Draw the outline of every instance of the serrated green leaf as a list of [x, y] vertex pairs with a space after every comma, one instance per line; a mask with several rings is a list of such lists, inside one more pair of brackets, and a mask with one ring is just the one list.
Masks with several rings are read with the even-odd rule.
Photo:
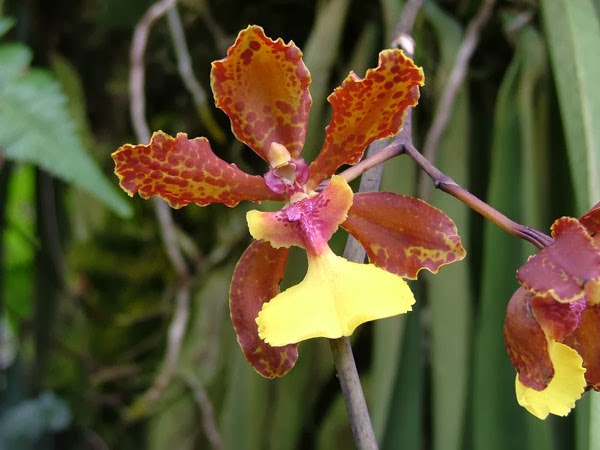
[[66, 97], [69, 114], [73, 119], [77, 133], [86, 145], [91, 144], [91, 135], [86, 115], [86, 103], [83, 85], [78, 73], [74, 66], [65, 58], [57, 54], [52, 56], [50, 63], [52, 71], [60, 85]]
[[593, 2], [589, 0], [542, 0], [541, 5], [545, 34], [547, 35], [553, 71], [557, 88], [563, 125], [566, 136], [572, 180], [575, 186], [577, 210], [575, 214], [580, 214], [588, 210], [590, 206], [600, 200], [600, 125], [600, 63], [598, 53], [600, 46], [600, 21]]
[[0, 45], [0, 88], [20, 75], [23, 74], [30, 64], [32, 58], [32, 54], [29, 48], [22, 44], [18, 43], [11, 43], [9, 44]]
[[24, 70], [31, 57], [29, 51], [21, 45], [13, 44], [0, 47], [0, 116], [0, 146], [7, 159], [35, 164], [57, 177], [89, 192], [103, 202], [121, 216], [130, 216], [132, 211], [130, 206], [111, 183], [107, 180], [87, 153], [81, 140], [75, 131], [75, 125], [66, 108], [64, 96], [57, 82], [45, 71], [38, 69]]

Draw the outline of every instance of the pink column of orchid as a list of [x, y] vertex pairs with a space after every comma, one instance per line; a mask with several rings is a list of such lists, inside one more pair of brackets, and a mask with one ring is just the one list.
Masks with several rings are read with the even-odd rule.
[[550, 414], [566, 416], [587, 388], [592, 388], [600, 392], [600, 202], [579, 219], [564, 217], [557, 220], [552, 227], [553, 244], [543, 249], [520, 268], [517, 275], [522, 286], [515, 292], [508, 305], [504, 330], [505, 340], [509, 355], [517, 371], [516, 384], [517, 401], [538, 418], [544, 419]]
[[[113, 155], [121, 187], [131, 195], [138, 193], [143, 199], [158, 195], [176, 209], [192, 202], [202, 206], [212, 203], [234, 206], [241, 201], [280, 200], [286, 202], [279, 212], [251, 211], [246, 215], [250, 232], [255, 239], [244, 253], [236, 266], [230, 288], [230, 307], [232, 322], [244, 355], [257, 372], [266, 377], [283, 376], [296, 364], [298, 342], [315, 337], [337, 338], [350, 335], [361, 323], [408, 312], [415, 300], [404, 278], [414, 278], [422, 268], [435, 272], [443, 265], [463, 258], [464, 251], [453, 223], [445, 214], [421, 200], [385, 192], [353, 194], [346, 180], [335, 173], [341, 166], [358, 162], [369, 144], [378, 139], [394, 135], [400, 130], [406, 110], [417, 102], [424, 75], [400, 50], [385, 50], [380, 53], [378, 67], [369, 70], [363, 80], [352, 72], [328, 99], [334, 110], [320, 154], [309, 165], [301, 158], [311, 100], [309, 89], [311, 77], [302, 60], [302, 53], [294, 44], [268, 38], [261, 27], [250, 26], [240, 33], [224, 59], [212, 63], [211, 83], [216, 105], [228, 115], [234, 135], [268, 163], [269, 169], [264, 176], [250, 175], [217, 157], [206, 138], [189, 139], [183, 132], [172, 137], [160, 131], [155, 133], [148, 145], [123, 145]], [[370, 264], [352, 263], [334, 254], [327, 243], [339, 225], [357, 238], [367, 251]], [[302, 282], [280, 293], [279, 286], [284, 274], [290, 245], [306, 249], [309, 270]], [[316, 188], [329, 179], [321, 191]]]

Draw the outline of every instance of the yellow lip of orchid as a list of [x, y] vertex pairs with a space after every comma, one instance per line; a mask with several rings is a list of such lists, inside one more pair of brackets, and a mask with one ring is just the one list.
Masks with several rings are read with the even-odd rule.
[[411, 290], [403, 279], [371, 264], [362, 264], [351, 262], [335, 254], [328, 248], [318, 255], [309, 255], [307, 274], [302, 282], [279, 294], [264, 305], [256, 320], [259, 336], [271, 346], [281, 346], [316, 337], [338, 338], [342, 336], [350, 336], [359, 325], [369, 321], [380, 319], [408, 312], [415, 300]]
[[576, 400], [580, 398], [584, 391], [587, 384], [585, 377], [585, 369], [582, 365], [582, 358], [576, 351], [566, 345], [557, 342], [549, 339], [548, 350], [554, 369], [554, 375], [548, 385], [542, 390], [536, 390], [521, 383], [517, 374], [515, 382], [515, 388], [518, 403], [525, 408], [532, 414], [540, 419], [544, 419], [550, 414], [561, 416], [566, 416], [575, 405]]

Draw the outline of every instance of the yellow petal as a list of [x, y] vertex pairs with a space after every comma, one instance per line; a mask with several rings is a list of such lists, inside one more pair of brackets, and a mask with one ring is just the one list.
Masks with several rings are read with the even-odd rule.
[[365, 322], [401, 314], [410, 310], [415, 300], [411, 290], [403, 279], [371, 264], [360, 264], [348, 261], [336, 255], [329, 248], [317, 256], [309, 256], [308, 271], [303, 281], [279, 294], [263, 306], [256, 319], [260, 337], [271, 346], [281, 346], [316, 337], [338, 338], [351, 335], [356, 327]]
[[565, 417], [575, 405], [575, 401], [581, 397], [587, 384], [584, 376], [585, 370], [582, 366], [582, 359], [576, 351], [569, 347], [549, 339], [548, 349], [554, 368], [554, 376], [546, 388], [540, 392], [521, 384], [517, 375], [515, 386], [518, 403], [525, 408], [532, 414], [541, 419], [545, 419], [549, 413]]

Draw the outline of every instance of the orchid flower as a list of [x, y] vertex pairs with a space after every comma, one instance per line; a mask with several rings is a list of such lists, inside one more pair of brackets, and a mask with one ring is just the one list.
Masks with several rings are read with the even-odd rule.
[[[369, 144], [378, 139], [394, 135], [400, 130], [406, 110], [417, 102], [424, 75], [400, 50], [385, 50], [380, 53], [378, 67], [368, 70], [363, 80], [352, 72], [328, 99], [333, 111], [323, 147], [315, 160], [308, 165], [300, 155], [304, 145], [311, 99], [309, 88], [311, 77], [302, 60], [302, 53], [294, 44], [268, 38], [261, 27], [251, 25], [240, 33], [225, 58], [212, 63], [211, 84], [216, 104], [230, 119], [233, 133], [268, 164], [269, 170], [262, 176], [251, 175], [217, 157], [206, 138], [189, 139], [183, 132], [172, 137], [161, 131], [155, 133], [148, 145], [123, 145], [113, 155], [121, 187], [131, 195], [137, 193], [144, 199], [157, 195], [176, 209], [191, 203], [203, 206], [217, 202], [233, 207], [241, 201], [279, 200], [286, 203], [279, 212], [250, 211], [246, 216], [250, 232], [255, 239], [241, 257], [234, 271], [230, 292], [230, 307], [232, 322], [244, 355], [259, 374], [270, 378], [286, 374], [296, 364], [298, 341], [316, 337], [337, 338], [349, 335], [362, 323], [408, 312], [415, 300], [403, 277], [414, 278], [422, 268], [435, 272], [443, 265], [463, 258], [464, 250], [454, 224], [445, 214], [421, 200], [385, 192], [353, 193], [345, 179], [335, 173], [340, 166], [358, 163]], [[334, 254], [327, 242], [340, 225], [366, 248], [371, 264], [354, 263]], [[290, 246], [302, 247], [307, 253], [308, 271], [302, 282], [280, 293], [279, 286], [284, 274]], [[322, 190], [316, 188], [329, 179]]]
[[600, 202], [579, 219], [563, 217], [555, 221], [552, 228], [553, 243], [528, 260], [518, 271], [517, 275], [522, 286], [515, 292], [508, 305], [504, 330], [506, 344], [509, 356], [517, 372], [516, 383], [517, 401], [531, 413], [544, 420], [550, 413], [563, 416], [567, 415], [587, 388], [600, 391]]

